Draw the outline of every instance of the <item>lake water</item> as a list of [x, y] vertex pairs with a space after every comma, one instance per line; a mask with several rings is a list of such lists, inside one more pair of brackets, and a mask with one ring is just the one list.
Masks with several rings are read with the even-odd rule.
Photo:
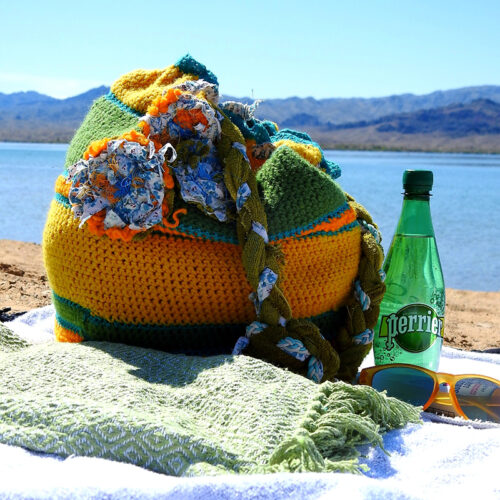
[[[431, 211], [446, 284], [449, 287], [473, 290], [500, 291], [500, 155], [439, 154], [417, 153], [327, 151], [326, 156], [339, 164], [343, 170], [339, 185], [368, 209], [379, 226], [383, 236], [383, 246], [387, 250], [399, 217], [402, 201], [402, 174], [405, 169], [431, 169], [434, 173], [434, 184]], [[67, 145], [0, 143], [0, 239], [10, 239], [40, 243], [46, 215], [53, 192], [54, 181], [63, 168]]]

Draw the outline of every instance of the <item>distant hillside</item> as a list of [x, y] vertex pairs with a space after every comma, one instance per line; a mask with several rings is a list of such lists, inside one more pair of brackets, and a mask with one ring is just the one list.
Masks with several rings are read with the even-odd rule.
[[69, 142], [85, 116], [94, 100], [108, 92], [110, 88], [102, 86], [88, 91], [79, 95], [65, 99], [58, 99], [34, 92], [21, 92], [10, 94], [0, 94], [0, 141], [39, 142]]
[[[257, 108], [256, 116], [277, 122], [281, 128], [289, 127], [308, 132], [325, 147], [374, 148], [432, 150], [500, 152], [500, 142], [496, 137], [500, 123], [496, 106], [500, 105], [500, 86], [480, 86], [435, 92], [425, 95], [406, 94], [377, 98], [341, 98], [321, 99], [292, 97], [266, 100]], [[0, 141], [43, 142], [69, 142], [94, 100], [108, 92], [110, 88], [102, 86], [77, 96], [66, 99], [57, 99], [34, 92], [20, 92], [12, 94], [0, 94]], [[249, 103], [249, 98], [233, 98], [223, 95], [222, 100], [237, 100]]]
[[500, 103], [500, 86], [478, 86], [442, 91], [438, 91], [424, 95], [403, 94], [377, 98], [334, 98], [317, 100], [313, 98], [301, 98], [293, 97], [281, 99], [269, 99], [260, 104], [255, 115], [259, 118], [265, 118], [277, 122], [283, 127], [300, 128], [305, 125], [316, 122], [320, 124], [340, 124], [353, 122], [374, 120], [387, 115], [448, 106], [452, 104], [466, 104], [478, 99], [488, 99]]
[[485, 99], [479, 99], [467, 104], [455, 104], [434, 109], [391, 115], [370, 121], [310, 128], [309, 133], [326, 147], [332, 148], [381, 149], [396, 149], [426, 151], [443, 151], [500, 153], [500, 103]]

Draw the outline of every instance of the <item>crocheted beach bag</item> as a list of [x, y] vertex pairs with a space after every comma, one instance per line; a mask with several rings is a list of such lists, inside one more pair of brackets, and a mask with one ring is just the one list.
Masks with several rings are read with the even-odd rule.
[[69, 146], [65, 171], [58, 178], [43, 237], [44, 259], [56, 311], [55, 335], [59, 341], [106, 340], [189, 354], [243, 353], [265, 359], [319, 381], [352, 378], [370, 347], [384, 289], [379, 271], [383, 257], [376, 227], [367, 212], [341, 189], [334, 179], [340, 176], [340, 167], [326, 160], [319, 146], [306, 135], [254, 118], [254, 106], [233, 102], [219, 103], [217, 78], [202, 65], [188, 56], [164, 70], [137, 70], [122, 77], [93, 105]]

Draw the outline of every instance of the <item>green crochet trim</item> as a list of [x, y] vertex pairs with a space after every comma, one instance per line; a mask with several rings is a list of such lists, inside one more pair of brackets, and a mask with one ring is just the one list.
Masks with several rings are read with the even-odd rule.
[[112, 138], [120, 135], [133, 129], [140, 132], [137, 116], [126, 111], [111, 101], [105, 95], [95, 101], [80, 127], [73, 138], [71, 142], [67, 153], [65, 165], [67, 167], [75, 163], [81, 159], [85, 151], [92, 142], [107, 137]]
[[[108, 321], [92, 314], [91, 311], [53, 292], [52, 296], [57, 315], [58, 322], [65, 328], [82, 336], [87, 340], [109, 341], [122, 342], [140, 346], [164, 350], [170, 352], [181, 352], [187, 354], [209, 355], [214, 354], [231, 353], [238, 337], [244, 334], [246, 325], [237, 323], [225, 324], [158, 325], [140, 324], [129, 324], [116, 321]], [[308, 319], [318, 326], [329, 340], [334, 340], [330, 337], [343, 323], [343, 311], [329, 311], [325, 313]]]

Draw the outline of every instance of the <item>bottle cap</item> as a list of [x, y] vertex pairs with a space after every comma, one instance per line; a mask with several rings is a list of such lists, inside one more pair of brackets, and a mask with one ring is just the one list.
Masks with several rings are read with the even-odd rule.
[[406, 170], [403, 175], [403, 185], [405, 193], [412, 194], [428, 194], [432, 188], [433, 184], [433, 172], [428, 170]]

